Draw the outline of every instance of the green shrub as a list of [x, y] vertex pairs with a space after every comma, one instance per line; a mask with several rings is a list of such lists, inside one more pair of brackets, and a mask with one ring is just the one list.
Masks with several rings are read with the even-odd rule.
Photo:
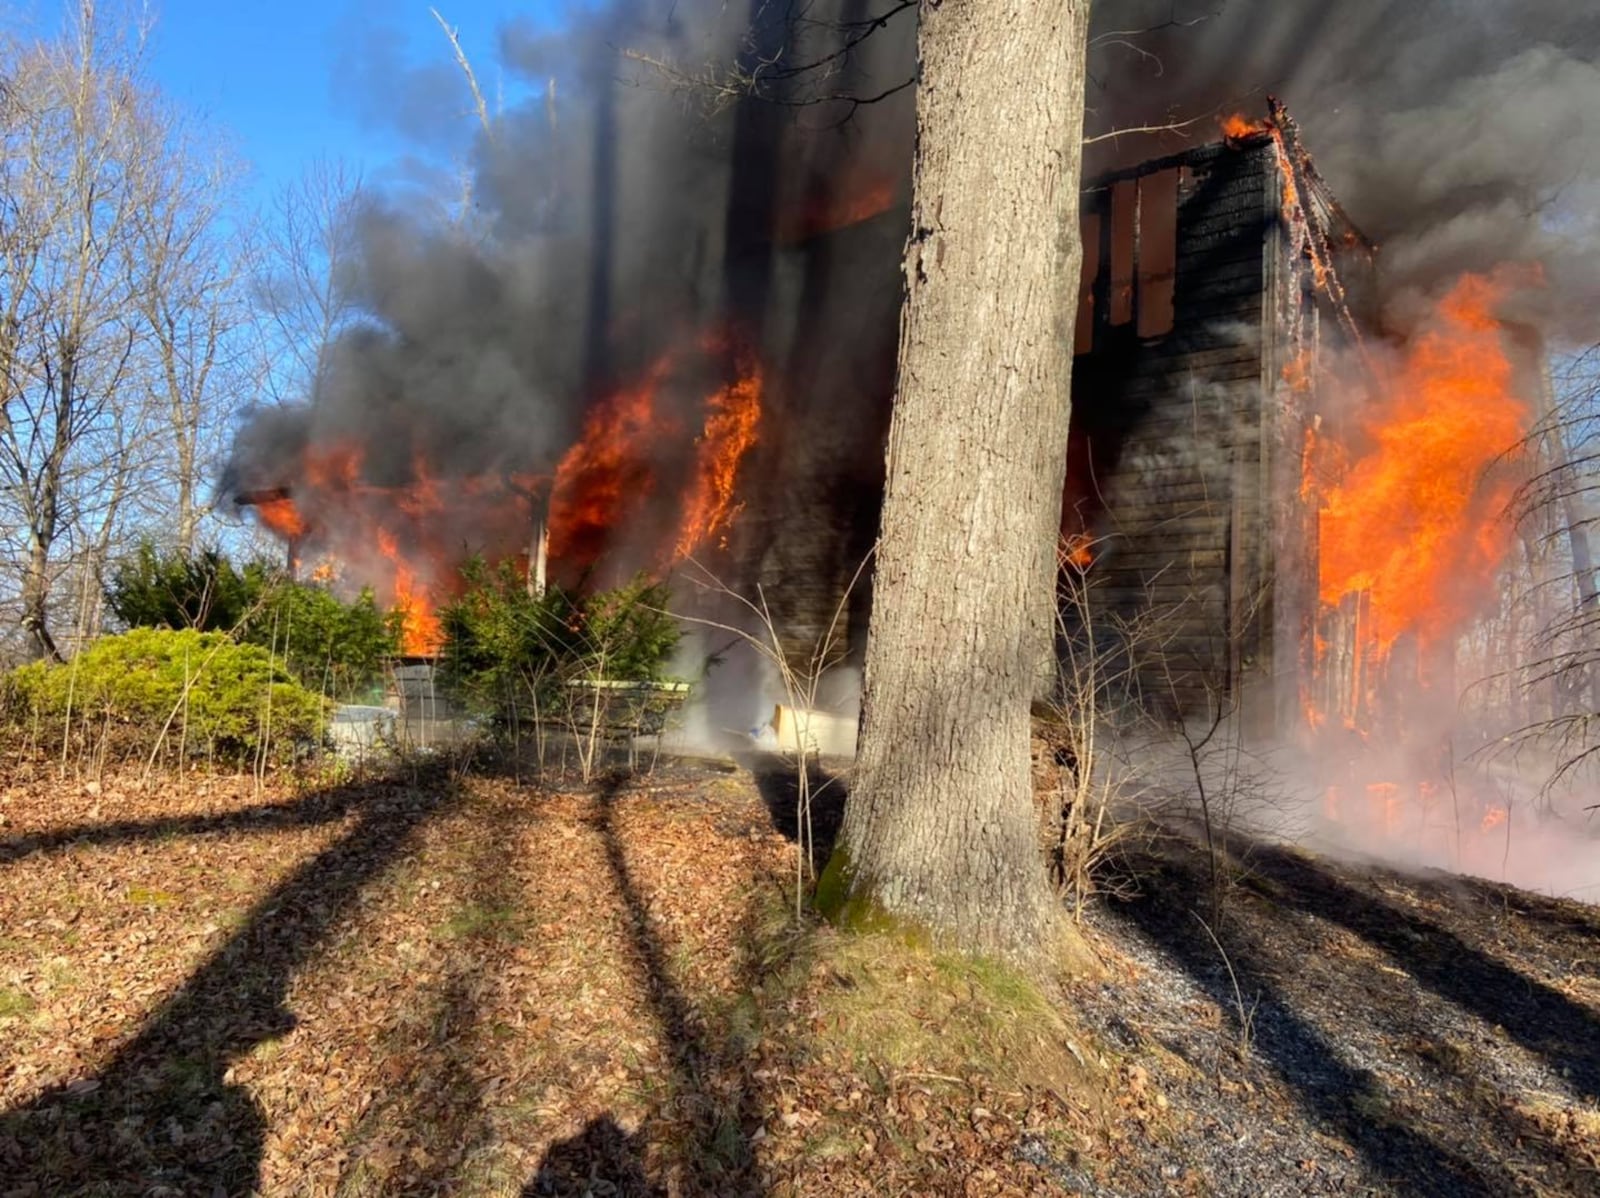
[[383, 660], [395, 650], [395, 635], [369, 589], [350, 602], [343, 602], [325, 587], [292, 581], [279, 568], [257, 561], [237, 567], [217, 550], [161, 552], [147, 541], [117, 567], [107, 588], [108, 606], [125, 627], [231, 632], [242, 642], [268, 648], [304, 686], [343, 701], [365, 698], [380, 683]]
[[463, 569], [466, 591], [440, 613], [447, 641], [443, 663], [446, 679], [463, 698], [480, 710], [502, 715], [517, 711], [558, 714], [568, 699], [568, 681], [660, 681], [680, 638], [679, 626], [664, 610], [669, 597], [665, 586], [641, 577], [621, 587], [584, 596], [553, 586], [540, 596], [529, 595], [524, 579], [510, 562], [493, 569], [476, 559]]
[[233, 631], [256, 605], [272, 581], [270, 569], [261, 563], [249, 563], [239, 570], [216, 549], [204, 549], [188, 555], [179, 551], [160, 552], [151, 541], [143, 541], [135, 552], [117, 565], [106, 588], [107, 605], [124, 627], [136, 627]]
[[396, 651], [396, 638], [389, 619], [377, 605], [370, 589], [364, 589], [354, 601], [343, 602], [321, 585], [295, 583], [282, 578], [265, 593], [259, 610], [246, 620], [238, 639], [270, 650], [304, 686], [342, 702], [373, 698], [370, 692], [380, 684], [384, 659]]
[[194, 754], [249, 754], [257, 751], [266, 732], [274, 745], [287, 748], [320, 735], [326, 715], [324, 699], [301, 686], [260, 646], [237, 644], [220, 632], [139, 628], [95, 641], [69, 664], [38, 662], [17, 668], [6, 678], [12, 716], [37, 720], [43, 731], [61, 733], [69, 716], [85, 738], [115, 732], [119, 742], [148, 751], [166, 727], [171, 747], [183, 742]]

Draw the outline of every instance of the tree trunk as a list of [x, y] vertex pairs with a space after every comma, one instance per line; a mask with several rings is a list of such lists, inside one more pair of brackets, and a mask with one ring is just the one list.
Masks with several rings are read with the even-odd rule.
[[31, 537], [20, 589], [21, 625], [28, 639], [29, 652], [36, 658], [57, 661], [62, 659], [49, 628], [50, 568], [50, 546], [35, 533]]
[[1030, 699], [1041, 659], [1050, 651], [1056, 554], [1070, 406], [1070, 346], [1081, 253], [1078, 222], [1087, 0], [966, 0], [962, 3], [923, 1], [919, 30], [918, 133], [912, 231], [905, 264], [907, 287], [865, 670], [859, 767], [838, 850], [819, 887], [818, 904], [852, 924], [889, 916], [970, 950], [1031, 957], [1047, 946], [1058, 912], [1039, 853], [1030, 774]]

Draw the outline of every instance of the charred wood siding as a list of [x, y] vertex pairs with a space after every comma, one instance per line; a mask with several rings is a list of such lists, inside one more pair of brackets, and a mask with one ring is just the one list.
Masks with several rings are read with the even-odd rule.
[[[1169, 714], [1202, 712], [1217, 701], [1261, 701], [1260, 724], [1295, 694], [1300, 652], [1305, 565], [1314, 549], [1297, 522], [1300, 425], [1283, 417], [1279, 378], [1287, 355], [1284, 313], [1300, 303], [1293, 270], [1283, 270], [1277, 157], [1268, 138], [1246, 144], [1205, 147], [1092, 183], [1083, 196], [1086, 272], [1078, 324], [1064, 530], [1095, 537], [1091, 592], [1099, 615], [1158, 624], [1165, 659], [1139, 676], [1143, 702]], [[747, 314], [762, 331], [765, 361], [772, 363], [760, 444], [745, 464], [736, 586], [753, 599], [759, 586], [786, 652], [803, 664], [830, 622], [878, 528], [907, 212], [900, 209], [797, 245], [761, 245], [734, 264], [762, 277], [761, 311]], [[1280, 691], [1239, 685], [1273, 676], [1274, 595], [1283, 554], [1298, 562], [1276, 619], [1297, 643], [1279, 656], [1290, 683]], [[865, 631], [869, 575], [848, 599], [842, 636], [857, 647]], [[818, 302], [836, 288], [847, 288], [850, 304]]]
[[[1268, 139], [1241, 147], [1211, 146], [1094, 183], [1084, 194], [1085, 224], [1101, 241], [1092, 291], [1091, 338], [1081, 329], [1073, 389], [1076, 478], [1068, 478], [1067, 520], [1096, 539], [1090, 579], [1092, 601], [1100, 612], [1145, 628], [1146, 655], [1138, 680], [1143, 702], [1166, 714], [1201, 714], [1236, 695], [1241, 682], [1271, 673], [1271, 581], [1274, 571], [1270, 473], [1274, 435], [1267, 403], [1276, 369], [1274, 237], [1279, 189], [1277, 158]], [[1140, 335], [1142, 241], [1151, 235], [1148, 206], [1121, 199], [1159, 173], [1178, 170], [1170, 328], [1157, 336]], [[1133, 271], [1121, 267], [1131, 255], [1117, 243], [1132, 238]], [[1114, 288], [1132, 286], [1133, 296], [1120, 302]], [[1163, 646], [1155, 661], [1151, 641]]]

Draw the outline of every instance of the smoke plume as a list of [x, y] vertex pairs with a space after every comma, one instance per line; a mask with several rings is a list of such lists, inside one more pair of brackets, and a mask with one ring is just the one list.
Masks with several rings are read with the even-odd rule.
[[[1521, 294], [1521, 315], [1554, 336], [1593, 338], [1585, 322], [1600, 293], [1600, 240], [1595, 237], [1600, 173], [1600, 9], [1582, 0], [1537, 0], [1509, 5], [1491, 0], [1351, 0], [1332, 5], [1307, 0], [1137, 0], [1096, 8], [1101, 33], [1089, 103], [1094, 110], [1090, 133], [1237, 111], [1259, 116], [1266, 93], [1280, 96], [1303, 127], [1307, 146], [1357, 224], [1380, 245], [1386, 308], [1402, 328], [1463, 271], [1483, 271], [1510, 261], [1542, 266], [1547, 285]], [[1115, 155], [1148, 158], [1149, 138], [1118, 138]], [[1187, 133], [1204, 141], [1215, 126], [1203, 119]]]
[[[504, 478], [536, 499], [596, 410], [649, 375], [671, 435], [635, 439], [652, 461], [625, 481], [643, 507], [603, 532], [614, 569], [653, 565], [695, 449], [695, 412], [728, 364], [712, 346], [738, 345], [764, 378], [758, 443], [739, 473], [742, 515], [722, 566], [738, 590], [762, 586], [779, 632], [806, 654], [873, 539], [893, 366], [914, 130], [915, 9], [884, 0], [829, 0], [803, 7], [701, 0], [616, 0], [575, 14], [557, 33], [517, 25], [502, 31], [500, 63], [519, 98], [476, 131], [460, 177], [435, 166], [410, 172], [421, 184], [371, 196], [358, 215], [356, 253], [338, 265], [337, 282], [359, 317], [336, 338], [301, 404], [254, 411], [240, 429], [224, 492], [298, 491], [319, 446], [359, 446], [361, 483], [397, 495], [429, 490], [431, 480]], [[1288, 104], [1323, 175], [1359, 227], [1379, 245], [1379, 301], [1388, 344], [1374, 357], [1401, 360], [1464, 273], [1528, 265], [1495, 312], [1549, 342], [1585, 342], [1600, 290], [1600, 9], [1583, 0], [1125, 0], [1095, 5], [1090, 91], [1088, 174], [1215, 140], [1224, 115], [1264, 116], [1269, 93]], [[381, 32], [350, 48], [346, 86], [425, 149], [457, 140], [440, 113], [472, 113], [461, 77], [439, 63], [411, 71]], [[432, 513], [411, 539], [429, 545], [431, 582], [443, 589], [468, 553], [504, 554], [525, 547], [531, 508], [468, 502]], [[354, 512], [336, 504], [308, 513], [309, 538], [348, 542]], [[739, 730], [779, 694], [717, 718]]]
[[[355, 253], [336, 265], [335, 282], [357, 317], [332, 343], [300, 404], [254, 410], [243, 423], [221, 485], [225, 495], [249, 495], [285, 487], [298, 496], [316, 447], [357, 447], [361, 486], [405, 493], [432, 479], [528, 479], [543, 487], [597, 402], [674, 355], [659, 379], [661, 422], [683, 433], [719, 368], [702, 347], [733, 342], [780, 368], [795, 354], [811, 358], [804, 372], [772, 371], [765, 403], [774, 429], [786, 408], [821, 430], [814, 439], [800, 430], [787, 444], [851, 445], [833, 458], [871, 475], [881, 454], [870, 443], [886, 391], [897, 294], [898, 229], [859, 238], [852, 252], [865, 266], [848, 276], [838, 255], [798, 254], [788, 248], [829, 224], [843, 223], [865, 196], [879, 210], [902, 200], [910, 142], [910, 92], [867, 106], [817, 102], [828, 93], [858, 94], [880, 77], [910, 77], [909, 43], [894, 25], [842, 65], [761, 86], [763, 98], [718, 103], [713, 83], [770, 60], [778, 43], [795, 63], [825, 59], [852, 4], [814, 6], [801, 32], [712, 2], [622, 1], [575, 14], [557, 34], [515, 25], [502, 30], [500, 64], [523, 98], [476, 131], [461, 183], [435, 169], [429, 186], [373, 191], [355, 216]], [[404, 69], [391, 39], [380, 30], [348, 53], [351, 80], [369, 91], [367, 106], [427, 147], [447, 142], [438, 113], [472, 111], [463, 77], [437, 68]], [[510, 533], [471, 509], [431, 514], [430, 537], [447, 556], [511, 551]], [[694, 442], [692, 430], [652, 446], [651, 479], [682, 480]], [[357, 514], [325, 508], [304, 513], [310, 552]], [[648, 564], [648, 544], [610, 546], [621, 566]], [[793, 485], [805, 470], [786, 470], [768, 489]], [[670, 505], [672, 487], [659, 485], [651, 502]], [[775, 432], [762, 438], [769, 456], [780, 449]], [[661, 533], [615, 530], [642, 542]]]
[[[900, 229], [867, 241], [856, 279], [778, 261], [772, 244], [829, 208], [879, 189], [904, 202], [912, 149], [911, 92], [865, 106], [816, 102], [829, 95], [875, 96], [912, 77], [915, 12], [891, 19], [835, 65], [786, 78], [782, 72], [827, 58], [887, 4], [848, 0], [808, 8], [804, 24], [787, 25], [771, 6], [616, 0], [550, 34], [515, 25], [503, 31], [501, 65], [525, 95], [476, 135], [469, 165], [471, 210], [454, 222], [441, 221], [438, 189], [373, 197], [359, 216], [358, 250], [337, 277], [362, 318], [338, 338], [302, 406], [259, 412], [244, 424], [223, 489], [234, 491], [292, 483], [306, 444], [354, 440], [367, 447], [367, 471], [380, 484], [404, 483], [421, 445], [436, 469], [458, 474], [550, 471], [596, 397], [705, 325], [732, 319], [770, 357], [805, 352], [832, 392], [881, 403], [892, 322]], [[1194, 121], [1179, 134], [1128, 136], [1094, 146], [1089, 169], [1211, 138], [1217, 114], [1262, 111], [1266, 93], [1281, 94], [1302, 123], [1307, 142], [1359, 225], [1381, 245], [1387, 309], [1402, 324], [1459, 273], [1519, 260], [1542, 266], [1546, 284], [1518, 298], [1546, 334], [1578, 337], [1600, 293], [1600, 120], [1600, 10], [1578, 0], [1357, 0], [1332, 6], [1314, 0], [1139, 0], [1096, 7], [1089, 135], [1132, 126]], [[346, 86], [424, 145], [445, 141], [440, 114], [469, 112], [463, 81], [443, 61], [407, 68], [381, 29], [350, 50]], [[760, 65], [780, 81], [708, 114], [709, 81]], [[856, 418], [842, 435], [870, 434], [873, 420]], [[852, 469], [872, 473], [871, 450]]]

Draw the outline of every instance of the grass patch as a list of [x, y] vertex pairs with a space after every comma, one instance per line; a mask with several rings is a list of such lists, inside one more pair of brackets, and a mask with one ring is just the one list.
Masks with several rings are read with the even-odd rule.
[[125, 897], [128, 902], [141, 906], [161, 907], [170, 905], [177, 901], [177, 895], [167, 891], [139, 886], [131, 886], [125, 893]]
[[24, 1017], [33, 1011], [37, 1004], [31, 996], [22, 991], [0, 986], [0, 1020]]
[[442, 930], [445, 936], [456, 939], [485, 937], [515, 939], [520, 935], [521, 914], [514, 906], [493, 904], [469, 904], [453, 914], [444, 924]]
[[1044, 988], [1006, 963], [932, 949], [893, 932], [844, 932], [827, 925], [796, 924], [792, 915], [775, 907], [751, 929], [750, 951], [762, 980], [757, 994], [739, 1000], [723, 1013], [722, 1024], [740, 1038], [760, 1038], [765, 1024], [783, 1010], [805, 1009], [808, 1023], [795, 1048], [825, 1061], [842, 1056], [846, 1068], [886, 1079], [905, 1073], [985, 1084], [1008, 1090], [1099, 1091], [1104, 1085], [1088, 1062], [1099, 1054], [1086, 1051], [1087, 1039]]
[[872, 1063], [893, 1072], [919, 1070], [965, 1077], [978, 1075], [1007, 1088], [1044, 1085], [1065, 1091], [1083, 1084], [1085, 1071], [1072, 1054], [1073, 1029], [1037, 984], [995, 961], [933, 952], [892, 935], [819, 935], [825, 982], [820, 999], [826, 1038], [860, 1064]]

